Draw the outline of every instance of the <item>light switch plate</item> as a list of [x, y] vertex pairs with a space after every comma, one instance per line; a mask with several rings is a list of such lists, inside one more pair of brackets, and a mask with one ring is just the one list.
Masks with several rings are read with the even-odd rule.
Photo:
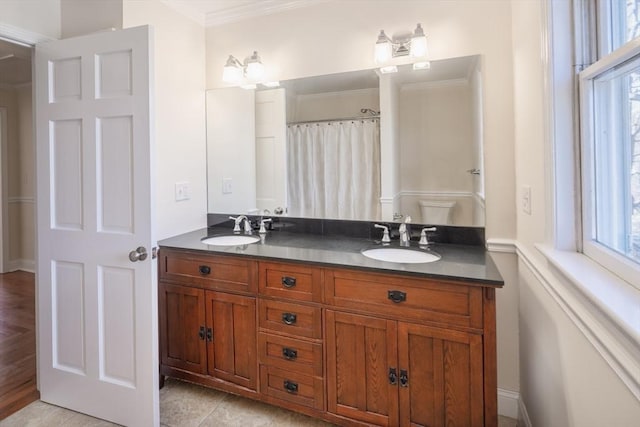
[[223, 194], [231, 194], [232, 192], [232, 178], [223, 178], [222, 191]]
[[531, 215], [532, 210], [531, 209], [531, 187], [529, 186], [523, 186], [522, 189], [522, 200], [521, 198], [523, 212], [529, 215]]
[[176, 182], [175, 185], [175, 201], [180, 201], [189, 200], [191, 195], [190, 183], [186, 181], [182, 181], [184, 182]]

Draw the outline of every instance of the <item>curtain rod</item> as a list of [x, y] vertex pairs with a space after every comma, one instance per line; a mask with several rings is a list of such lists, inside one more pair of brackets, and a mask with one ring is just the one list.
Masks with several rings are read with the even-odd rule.
[[372, 115], [368, 116], [364, 116], [344, 118], [333, 119], [317, 120], [309, 121], [291, 122], [287, 123], [287, 126], [296, 125], [306, 124], [319, 123], [333, 122], [352, 121], [358, 120], [375, 119], [379, 119], [381, 115]]

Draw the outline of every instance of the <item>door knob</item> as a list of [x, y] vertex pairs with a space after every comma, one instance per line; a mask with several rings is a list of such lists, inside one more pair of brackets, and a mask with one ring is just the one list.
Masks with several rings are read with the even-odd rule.
[[141, 247], [136, 248], [136, 250], [130, 252], [129, 255], [130, 262], [143, 261], [149, 256], [145, 247], [139, 246]]

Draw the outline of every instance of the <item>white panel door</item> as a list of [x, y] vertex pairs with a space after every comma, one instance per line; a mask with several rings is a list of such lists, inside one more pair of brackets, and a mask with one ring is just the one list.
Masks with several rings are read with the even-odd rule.
[[156, 262], [150, 256], [130, 259], [130, 252], [142, 247], [150, 253], [154, 243], [151, 112], [152, 65], [152, 32], [147, 26], [44, 43], [36, 46], [35, 69], [37, 162], [37, 218], [38, 372], [41, 397], [43, 401], [125, 425], [148, 426], [159, 425]]
[[287, 205], [286, 200], [286, 112], [285, 89], [279, 88], [256, 92], [256, 141], [256, 205], [261, 210], [267, 209], [273, 213], [276, 208], [282, 208], [286, 212]]

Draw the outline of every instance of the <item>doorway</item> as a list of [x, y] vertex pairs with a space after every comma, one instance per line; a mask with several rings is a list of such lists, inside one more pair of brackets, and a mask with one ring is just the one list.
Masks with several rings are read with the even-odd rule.
[[2, 208], [0, 212], [0, 236], [2, 240], [0, 251], [0, 273], [21, 270], [33, 272], [35, 265], [35, 143], [33, 133], [31, 47], [0, 39], [0, 136], [1, 140], [0, 151], [0, 191]]
[[0, 336], [0, 420], [39, 397], [36, 386], [35, 304], [35, 282], [34, 278], [35, 260], [35, 143], [33, 131], [31, 46], [0, 39], [0, 242]]

